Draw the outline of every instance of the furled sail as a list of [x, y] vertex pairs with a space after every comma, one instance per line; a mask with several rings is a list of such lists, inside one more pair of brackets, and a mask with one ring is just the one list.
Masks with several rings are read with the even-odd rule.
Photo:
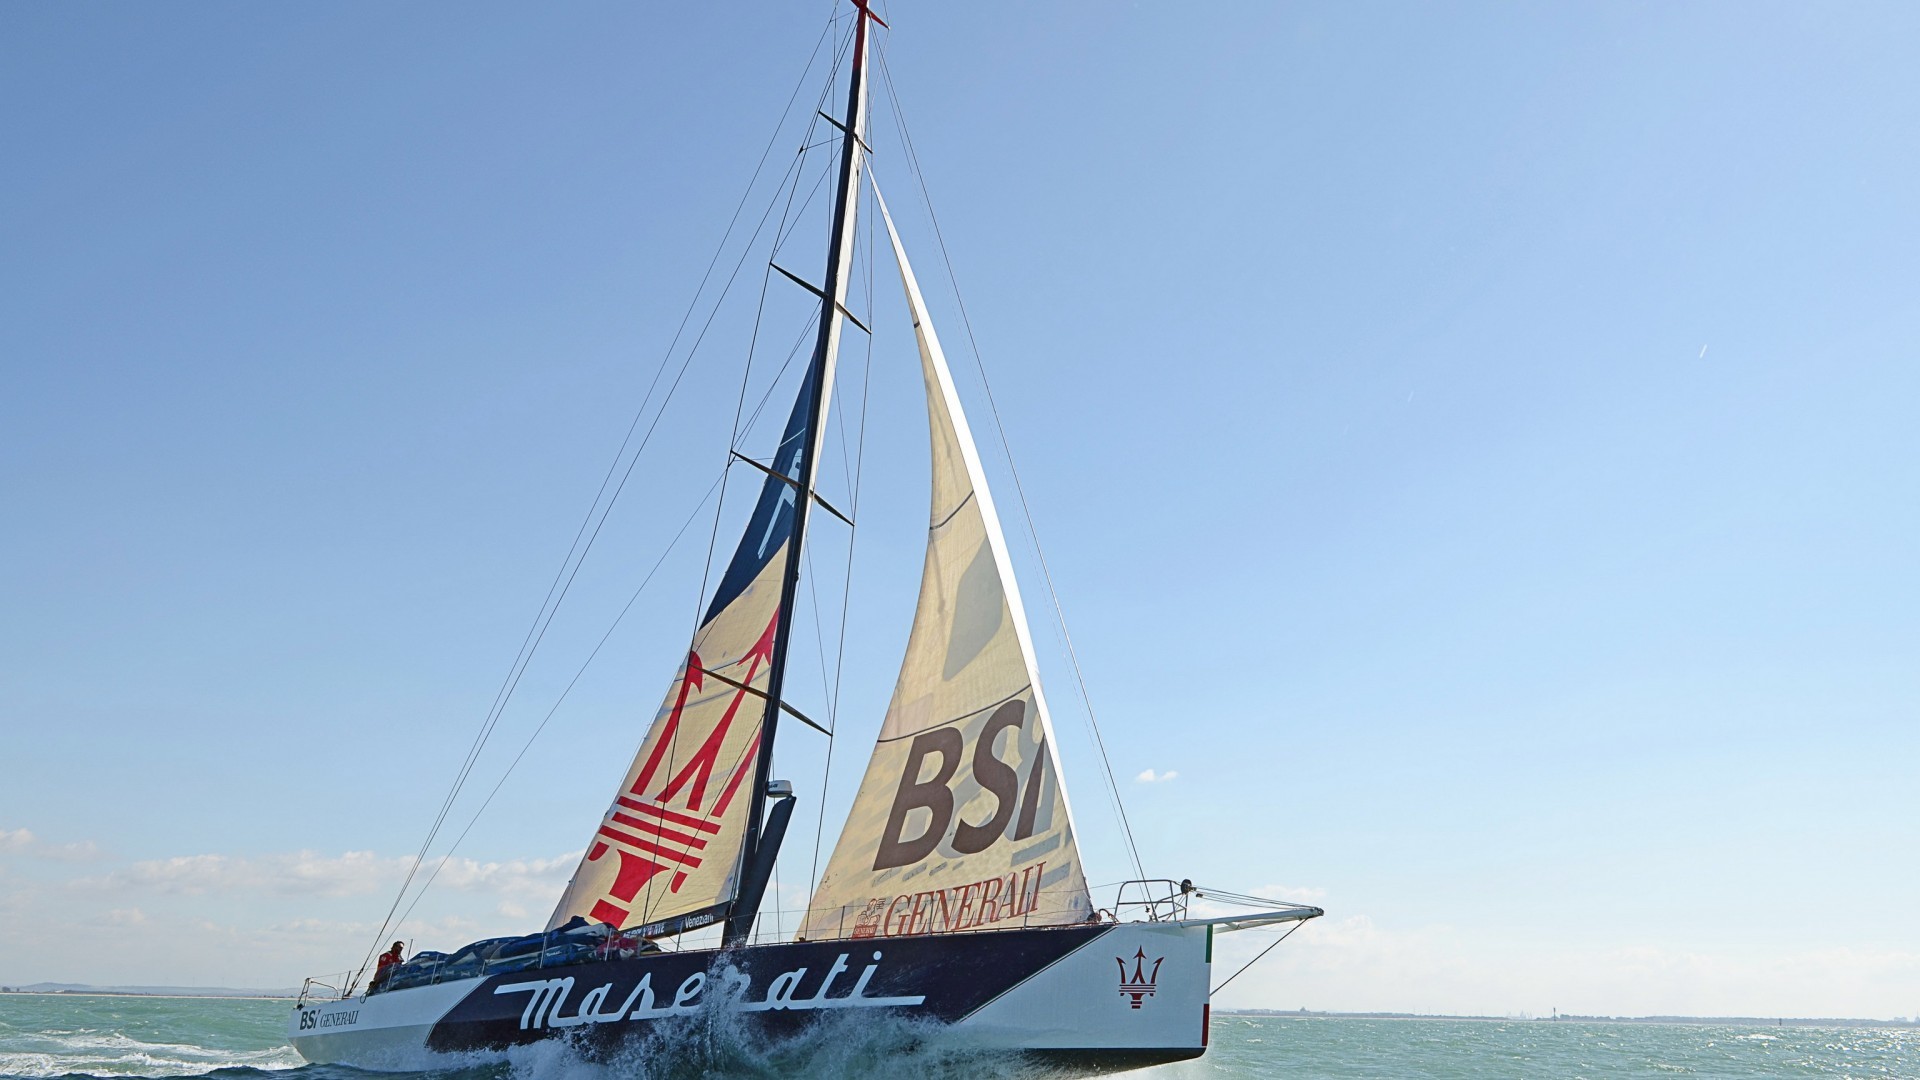
[[548, 925], [553, 929], [577, 915], [622, 928], [641, 927], [651, 936], [709, 925], [721, 918], [737, 891], [762, 723], [786, 550], [793, 528], [796, 486], [782, 478], [798, 477], [811, 385], [804, 381], [771, 468], [748, 524], [696, 632], [687, 657]]
[[999, 522], [946, 361], [897, 233], [881, 201], [916, 332], [927, 393], [932, 445], [932, 508], [921, 590], [902, 668], [873, 756], [801, 932], [806, 939], [882, 937], [1087, 921], [1091, 907], [1028, 631]]

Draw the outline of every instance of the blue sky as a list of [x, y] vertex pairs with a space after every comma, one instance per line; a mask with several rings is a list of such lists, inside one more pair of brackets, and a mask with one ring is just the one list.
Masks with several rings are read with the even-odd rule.
[[[1149, 870], [1313, 900], [1329, 910], [1234, 987], [1228, 1003], [1292, 1008], [1889, 1015], [1920, 1013], [1913, 826], [1920, 818], [1917, 340], [1920, 78], [1906, 53], [1920, 22], [1910, 7], [1691, 5], [1232, 5], [894, 6], [887, 55]], [[828, 5], [20, 7], [0, 10], [0, 158], [0, 611], [0, 979], [283, 985], [359, 958], [660, 359], [830, 9]], [[668, 680], [697, 603], [698, 541], [675, 551], [421, 908], [420, 943], [533, 925], [546, 912]], [[876, 271], [872, 407], [836, 769], [822, 794], [819, 744], [782, 744], [782, 765], [831, 833], [891, 688], [919, 564], [925, 415], [890, 270]], [[751, 272], [728, 303], [477, 775], [489, 787], [718, 472], [759, 282]], [[1056, 635], [1036, 626], [1094, 882], [1128, 877]], [[874, 161], [926, 282], [945, 277], [895, 140]], [[990, 422], [951, 297], [934, 302], [988, 450]], [[783, 896], [806, 878], [811, 826], [783, 859]], [[98, 946], [53, 936], [72, 923], [116, 928]], [[782, 252], [802, 269], [818, 263], [817, 229]], [[1047, 603], [1030, 558], [1022, 581], [1037, 622]]]

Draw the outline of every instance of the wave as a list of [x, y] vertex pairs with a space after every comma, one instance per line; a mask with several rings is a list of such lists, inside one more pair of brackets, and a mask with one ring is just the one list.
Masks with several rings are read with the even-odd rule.
[[299, 1067], [302, 1059], [289, 1047], [246, 1050], [207, 1047], [190, 1043], [145, 1041], [120, 1032], [81, 1028], [10, 1034], [0, 1044], [0, 1078], [37, 1078], [85, 1075], [109, 1077], [198, 1077], [222, 1070], [242, 1069], [260, 1071]]
[[471, 1053], [409, 1060], [413, 1073], [370, 1073], [344, 1066], [307, 1064], [287, 1045], [225, 1049], [179, 1040], [186, 1034], [177, 1027], [143, 1040], [118, 1030], [49, 1025], [35, 1032], [0, 1025], [0, 1080], [95, 1077], [128, 1080], [138, 1077], [217, 1080], [395, 1080], [400, 1076], [437, 1080], [690, 1080], [725, 1077], [740, 1080], [841, 1080], [848, 1077], [913, 1076], [934, 1080], [959, 1080], [963, 1077], [1040, 1077], [1048, 1074], [1002, 1052], [967, 1046], [952, 1030], [922, 1021], [853, 1012], [827, 1014], [791, 1036], [771, 1041], [741, 1015], [723, 1007], [654, 1024], [644, 1038], [612, 1050], [555, 1039], [498, 1053]]

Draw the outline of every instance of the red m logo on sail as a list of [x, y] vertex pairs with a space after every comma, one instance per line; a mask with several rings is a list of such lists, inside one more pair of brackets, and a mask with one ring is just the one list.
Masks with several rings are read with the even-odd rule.
[[[641, 890], [660, 873], [671, 872], [667, 891], [678, 892], [691, 871], [699, 869], [708, 847], [720, 837], [726, 810], [756, 760], [760, 738], [758, 731], [734, 762], [721, 762], [729, 731], [754, 679], [771, 656], [776, 620], [771, 619], [757, 643], [731, 667], [745, 666], [744, 677], [737, 680], [705, 668], [698, 653], [690, 650], [676, 699], [645, 762], [626, 791], [617, 797], [586, 856], [592, 862], [614, 853], [620, 862], [607, 895], [594, 903], [589, 917], [616, 927], [624, 925]], [[684, 744], [701, 735], [691, 724], [683, 741], [682, 720], [691, 697], [702, 688], [707, 674], [736, 688], [723, 714], [688, 756]], [[709, 803], [717, 772], [725, 779]], [[656, 778], [667, 779], [655, 789]]]

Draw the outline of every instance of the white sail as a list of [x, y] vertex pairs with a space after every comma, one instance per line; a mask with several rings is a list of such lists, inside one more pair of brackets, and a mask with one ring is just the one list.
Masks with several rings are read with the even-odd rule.
[[994, 506], [944, 355], [897, 233], [880, 201], [915, 326], [927, 393], [932, 445], [932, 511], [919, 601], [900, 675], [871, 761], [801, 932], [804, 939], [895, 936], [1087, 921], [1091, 906], [1024, 613]]
[[756, 756], [759, 746], [785, 554], [793, 526], [794, 486], [782, 478], [797, 475], [810, 386], [803, 385], [777, 454], [753, 514], [692, 643], [689, 654], [548, 925], [553, 929], [578, 916], [624, 928], [644, 926], [650, 935], [690, 929], [717, 921], [737, 890]]

